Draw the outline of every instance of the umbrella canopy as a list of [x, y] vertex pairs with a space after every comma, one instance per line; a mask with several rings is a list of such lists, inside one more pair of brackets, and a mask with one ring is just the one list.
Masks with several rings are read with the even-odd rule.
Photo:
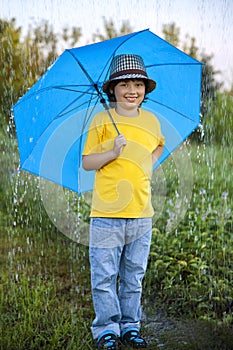
[[153, 112], [160, 121], [162, 131], [166, 139], [165, 149], [156, 167], [164, 161], [192, 132], [199, 124], [200, 105], [201, 71], [202, 64], [176, 48], [148, 30], [144, 30], [102, 42], [68, 50], [63, 53], [37, 82], [13, 107], [20, 159], [20, 168], [79, 193], [92, 190], [94, 176], [94, 172], [87, 172], [81, 168], [82, 151], [90, 123], [94, 115], [107, 107], [103, 102], [102, 83], [108, 79], [109, 67], [113, 57], [119, 54], [136, 54], [142, 56], [149, 77], [157, 82], [157, 88], [148, 95], [148, 99], [142, 107]]

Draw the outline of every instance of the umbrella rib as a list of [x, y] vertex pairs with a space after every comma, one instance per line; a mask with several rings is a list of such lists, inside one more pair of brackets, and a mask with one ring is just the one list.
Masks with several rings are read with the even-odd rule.
[[[129, 37], [128, 37], [122, 42], [118, 45], [106, 62], [106, 63], [102, 72], [104, 71], [106, 67], [115, 55], [117, 50], [124, 44], [133, 37], [142, 33], [143, 32], [148, 31], [148, 29], [144, 29], [146, 30], [142, 30], [138, 32], [132, 33], [131, 32]], [[105, 75], [104, 80], [106, 80], [107, 75], [108, 77], [109, 70], [108, 70]], [[101, 73], [98, 80], [100, 80], [102, 73]]]
[[[93, 92], [89, 92], [87, 91], [83, 92], [82, 90], [70, 89], [64, 87], [67, 85], [62, 86], [63, 85], [59, 86], [54, 85], [56, 86], [51, 86], [43, 88], [31, 93], [32, 94], [26, 95], [25, 95], [24, 99], [20, 99], [17, 103], [16, 105], [19, 105], [26, 100], [27, 100], [34, 96], [40, 94], [38, 93], [43, 93], [49, 90], [55, 89], [69, 91], [78, 92], [82, 92], [88, 94], [93, 94]], [[68, 85], [69, 86], [86, 87], [91, 87], [88, 85]]]
[[[74, 110], [75, 110], [75, 108], [73, 109], [68, 111], [65, 113], [61, 114], [61, 112], [50, 122], [46, 129], [48, 128], [48, 126], [52, 124], [54, 120], [58, 119], [58, 118], [63, 116], [68, 113], [73, 111]], [[39, 141], [46, 130], [44, 130], [40, 135], [37, 140], [35, 144], [36, 147], [36, 143], [37, 145]], [[30, 153], [21, 166], [22, 170], [24, 165], [24, 164], [29, 157], [30, 157], [31, 153]], [[79, 98], [75, 99], [75, 101], [73, 101], [70, 105], [76, 101], [79, 100], [77, 99]], [[84, 127], [83, 126], [82, 131], [86, 128]], [[90, 117], [88, 117], [87, 121], [88, 121]], [[95, 104], [96, 106], [97, 102], [97, 100]], [[88, 101], [89, 103], [90, 106], [90, 101]], [[86, 127], [87, 122], [85, 125]], [[93, 108], [95, 107], [94, 105]], [[80, 105], [79, 106], [80, 108]]]
[[[97, 104], [98, 100], [99, 99], [97, 99], [94, 105], [95, 106], [91, 106], [92, 108], [90, 112], [89, 108], [88, 106], [86, 113], [82, 127], [82, 129], [80, 135], [79, 150], [78, 155], [79, 153], [79, 158], [80, 164], [82, 161], [82, 145], [83, 141], [84, 131], [92, 115], [93, 111]], [[78, 188], [80, 192], [80, 178], [78, 182]], [[78, 178], [80, 175], [78, 170], [78, 172]], [[89, 106], [90, 106], [90, 100], [89, 102]]]
[[[74, 92], [78, 92], [80, 93], [93, 95], [95, 93], [87, 91], [83, 92], [85, 91], [75, 89], [67, 88], [63, 86], [53, 86], [55, 87], [50, 87], [58, 90], [62, 90]], [[81, 87], [79, 86], [85, 87], [89, 87], [89, 85], [72, 85], [70, 86], [74, 86]]]
[[81, 63], [77, 58], [71, 51], [71, 50], [68, 49], [67, 51], [74, 59], [78, 64], [85, 75], [91, 84], [93, 85], [95, 84], [93, 80], [86, 70]]
[[178, 114], [186, 119], [190, 120], [191, 121], [196, 123], [196, 119], [195, 121], [193, 118], [191, 118], [185, 114], [182, 113], [173, 108], [166, 105], [162, 103], [152, 99], [148, 99], [151, 101], [157, 104], [158, 105], [162, 106]]
[[202, 65], [202, 64], [197, 62], [189, 63], [191, 62], [187, 63], [182, 63], [176, 62], [178, 63], [161, 63], [149, 65], [146, 66], [146, 68], [149, 68], [161, 66], [180, 66], [185, 65], [183, 66], [187, 65], [185, 66], [190, 65], [190, 66], [197, 65]]
[[[98, 101], [97, 99], [95, 103], [92, 107], [91, 105], [92, 110], [89, 114], [90, 115], [86, 118], [85, 119], [83, 126], [82, 131], [84, 130], [88, 122], [89, 121], [92, 114], [92, 112], [96, 106]], [[88, 112], [90, 107], [88, 107], [87, 111], [88, 109]], [[90, 106], [90, 100], [89, 102], [89, 106]], [[86, 115], [88, 115], [88, 114], [87, 112]]]
[[117, 133], [119, 135], [120, 133], [111, 114], [109, 110], [109, 107], [106, 102], [103, 96], [98, 87], [98, 84], [93, 81], [93, 80], [86, 70], [82, 64], [78, 59], [71, 51], [72, 50], [67, 50], [67, 51], [74, 59], [80, 67], [81, 69], [97, 92], [98, 95], [100, 99], [100, 101], [103, 105], [114, 126]]
[[[168, 144], [164, 154], [161, 158], [161, 164], [169, 155], [193, 130], [198, 125], [201, 81], [201, 63], [191, 57], [147, 29], [115, 38], [109, 43], [98, 43], [92, 46], [65, 50], [58, 62], [53, 64], [29, 91], [24, 94], [12, 108], [16, 125], [21, 168], [31, 172], [38, 176], [42, 176], [79, 193], [90, 190], [90, 177], [80, 171], [82, 159], [82, 150], [94, 116], [100, 112], [112, 121], [112, 126], [119, 133], [111, 114], [110, 103], [102, 85], [108, 78], [111, 65], [111, 60], [119, 54], [128, 53], [141, 54], [150, 77], [160, 82], [160, 77], [165, 77], [157, 94], [148, 95], [148, 111], [152, 111], [161, 123], [165, 138], [170, 135], [170, 130], [176, 130], [180, 137], [174, 140], [172, 147]], [[45, 158], [49, 169], [45, 169], [43, 174], [41, 163]], [[57, 165], [54, 169], [49, 157], [53, 157]], [[173, 81], [177, 83], [177, 89], [170, 88]], [[62, 148], [59, 154], [57, 145]], [[64, 134], [64, 143], [61, 142]], [[70, 168], [73, 172], [70, 177]], [[185, 76], [183, 81], [179, 78]], [[72, 161], [72, 169], [69, 167]], [[157, 56], [160, 51], [161, 57]], [[84, 184], [86, 180], [88, 187]]]
[[[86, 106], [84, 105], [88, 102], [85, 102], [81, 104], [77, 107], [73, 107], [75, 108], [70, 109], [65, 112], [66, 109], [65, 109], [58, 114], [54, 119], [54, 120], [64, 116], [69, 113], [73, 112], [79, 108], [83, 106]], [[77, 99], [75, 100], [68, 106], [66, 107], [69, 107], [79, 99]]]
[[[92, 96], [99, 97], [92, 92], [89, 92], [88, 90], [84, 92], [85, 91], [81, 91], [68, 89], [61, 87], [57, 87], [57, 89], [62, 90], [77, 92], [82, 93], [81, 96], [80, 96], [74, 100], [59, 113], [54, 119], [57, 119], [67, 114], [76, 110], [76, 109], [81, 107], [85, 105], [88, 102], [84, 102], [77, 107], [71, 109], [67, 109], [70, 107], [77, 101], [83, 97], [84, 95], [88, 94]], [[89, 102], [93, 100], [93, 98], [91, 98]]]
[[90, 102], [94, 100], [96, 98], [98, 98], [98, 96], [94, 94], [91, 95], [96, 97], [95, 98], [91, 98], [89, 101], [85, 102], [84, 102], [76, 107], [68, 110], [66, 110], [70, 107], [84, 95], [87, 93], [85, 92], [83, 92], [83, 94], [74, 100], [59, 113], [54, 119], [57, 119], [71, 112], [76, 110], [76, 109], [81, 107], [82, 106], [83, 106], [88, 103], [90, 106]]

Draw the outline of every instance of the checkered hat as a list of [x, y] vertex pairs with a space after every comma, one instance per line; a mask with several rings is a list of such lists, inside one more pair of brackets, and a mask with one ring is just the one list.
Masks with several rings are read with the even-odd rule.
[[111, 63], [110, 68], [110, 76], [108, 81], [103, 84], [103, 91], [107, 93], [109, 86], [110, 82], [115, 80], [134, 79], [145, 79], [147, 82], [147, 89], [146, 94], [154, 90], [156, 86], [156, 82], [153, 80], [148, 78], [143, 60], [140, 56], [132, 54], [122, 54], [114, 57]]

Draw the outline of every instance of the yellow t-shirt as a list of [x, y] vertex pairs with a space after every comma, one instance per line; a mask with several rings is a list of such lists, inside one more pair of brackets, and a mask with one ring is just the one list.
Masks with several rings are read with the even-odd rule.
[[[92, 197], [92, 202], [91, 217], [137, 218], [148, 217], [152, 217], [154, 212], [151, 203], [151, 192], [150, 183], [152, 172], [152, 152], [156, 149], [158, 145], [164, 145], [164, 138], [161, 133], [159, 121], [153, 114], [140, 108], [138, 116], [134, 118], [121, 116], [116, 113], [112, 108], [110, 112], [117, 126], [120, 133], [126, 138], [127, 144], [118, 158], [96, 171], [94, 187]], [[96, 115], [91, 123], [83, 153], [83, 155], [108, 151], [113, 148], [114, 140], [117, 135], [116, 131], [106, 110]]]

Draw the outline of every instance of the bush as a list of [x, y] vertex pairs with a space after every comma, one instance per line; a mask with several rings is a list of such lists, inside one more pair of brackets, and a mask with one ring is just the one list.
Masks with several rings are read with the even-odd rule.
[[216, 99], [210, 101], [209, 107], [207, 115], [204, 116], [203, 121], [205, 133], [205, 139], [208, 144], [213, 143], [211, 142], [217, 143], [224, 146], [231, 146], [233, 142], [233, 96], [229, 94], [225, 93], [218, 92], [216, 98]]
[[[2, 202], [0, 208], [0, 252], [1, 274], [0, 284], [1, 334], [0, 346], [5, 349], [62, 348], [76, 349], [91, 349], [93, 345], [89, 328], [90, 318], [94, 314], [91, 299], [88, 248], [73, 242], [61, 234], [51, 222], [43, 208], [37, 178], [24, 172], [17, 174], [18, 161], [16, 141], [3, 132], [0, 134], [1, 156], [1, 196]], [[233, 204], [231, 199], [233, 195], [232, 170], [233, 153], [231, 148], [224, 145], [186, 144], [193, 169], [193, 179], [192, 194], [186, 215], [173, 230], [169, 230], [168, 221], [177, 214], [179, 181], [174, 166], [172, 157], [163, 164], [163, 172], [166, 176], [166, 194], [155, 175], [153, 197], [160, 190], [160, 197], [164, 196], [164, 203], [162, 211], [153, 228], [153, 235], [147, 273], [144, 282], [144, 300], [150, 303], [157, 302], [168, 311], [170, 315], [182, 315], [215, 320], [232, 325], [233, 277], [232, 269], [233, 253], [232, 243], [233, 235]], [[75, 195], [68, 196], [71, 201], [70, 205], [79, 210], [84, 221], [88, 220], [89, 207], [83, 198], [78, 203]], [[182, 158], [183, 152], [182, 147], [177, 156]], [[157, 197], [153, 200], [156, 205]]]
[[233, 292], [233, 274], [232, 270], [233, 252], [232, 242], [233, 234], [233, 204], [231, 200], [233, 193], [233, 186], [231, 178], [232, 153], [226, 151], [226, 156], [222, 158], [223, 147], [215, 146], [198, 146], [192, 145], [191, 153], [194, 177], [193, 192], [189, 207], [185, 217], [174, 230], [166, 232], [166, 222], [177, 210], [170, 200], [165, 204], [162, 216], [154, 228], [148, 270], [145, 281], [145, 296], [152, 298], [157, 298], [167, 309], [171, 313], [177, 315], [181, 313], [195, 317], [220, 319], [232, 322]]

